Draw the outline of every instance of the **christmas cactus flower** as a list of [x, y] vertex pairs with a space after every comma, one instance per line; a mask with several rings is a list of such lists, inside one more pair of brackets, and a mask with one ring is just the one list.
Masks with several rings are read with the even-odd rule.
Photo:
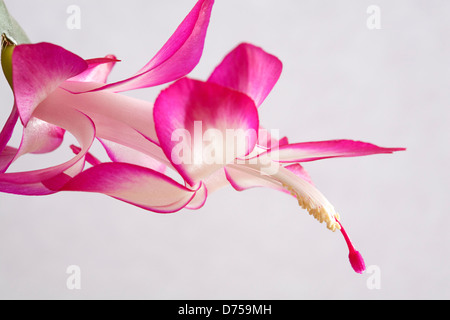
[[[340, 221], [339, 215], [323, 194], [317, 189], [301, 163], [335, 157], [351, 157], [400, 151], [405, 149], [379, 147], [369, 143], [347, 140], [292, 143], [260, 125], [258, 110], [280, 77], [283, 65], [278, 58], [251, 44], [243, 43], [230, 52], [205, 82], [185, 77], [197, 64], [203, 51], [204, 40], [213, 4], [213, 0], [200, 0], [160, 51], [136, 74], [122, 81], [107, 83], [108, 76], [118, 59], [111, 55], [102, 58], [86, 60], [54, 44], [44, 43], [15, 45], [5, 33], [2, 43], [2, 63], [4, 72], [14, 92], [14, 107], [0, 135], [0, 192], [26, 195], [45, 195], [63, 191], [71, 191], [100, 193], [154, 212], [169, 213], [185, 209], [200, 209], [210, 194], [222, 187], [230, 186], [239, 191], [257, 187], [268, 187], [288, 194], [313, 216], [333, 231], [340, 230], [348, 244], [350, 262], [355, 272], [362, 273], [365, 268], [363, 259], [353, 246]], [[78, 145], [72, 145], [73, 158], [59, 165], [43, 169], [23, 172], [10, 172], [11, 166], [20, 156], [32, 153], [49, 153], [60, 147], [67, 130], [78, 140]], [[174, 82], [161, 91], [154, 103], [125, 96], [121, 92], [169, 83]], [[22, 140], [17, 148], [7, 146], [15, 125], [19, 118], [23, 127]], [[90, 151], [95, 139], [99, 139], [110, 159], [104, 162], [92, 155]]]
[[339, 140], [299, 143], [290, 144], [287, 138], [276, 139], [259, 125], [258, 109], [274, 86], [281, 74], [282, 64], [276, 57], [253, 45], [244, 43], [232, 51], [214, 71], [206, 82], [185, 78], [177, 81], [159, 95], [154, 107], [154, 117], [158, 143], [175, 169], [191, 187], [205, 185], [209, 194], [220, 187], [229, 184], [239, 191], [255, 187], [267, 187], [291, 194], [298, 201], [299, 205], [321, 222], [325, 222], [328, 228], [333, 231], [340, 229], [349, 248], [349, 258], [352, 266], [356, 272], [361, 273], [365, 268], [364, 262], [359, 252], [355, 250], [345, 230], [339, 220], [339, 215], [321, 192], [314, 187], [310, 177], [300, 163], [333, 157], [351, 157], [399, 151], [403, 148], [383, 148], [369, 143], [347, 140]]

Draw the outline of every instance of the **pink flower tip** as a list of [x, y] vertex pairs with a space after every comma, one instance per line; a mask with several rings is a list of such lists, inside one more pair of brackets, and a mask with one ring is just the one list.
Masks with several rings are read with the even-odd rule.
[[355, 272], [362, 274], [365, 270], [366, 269], [364, 260], [362, 256], [358, 251], [354, 250], [352, 251], [350, 251], [349, 256], [350, 263]]

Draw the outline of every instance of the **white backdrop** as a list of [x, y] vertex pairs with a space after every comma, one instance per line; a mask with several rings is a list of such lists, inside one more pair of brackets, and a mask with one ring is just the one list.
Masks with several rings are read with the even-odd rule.
[[[202, 61], [190, 76], [205, 80], [218, 62], [241, 41], [250, 42], [279, 57], [285, 66], [281, 79], [259, 111], [264, 127], [278, 129], [292, 141], [309, 141], [345, 138], [367, 141], [386, 147], [407, 147], [408, 151], [391, 155], [325, 160], [305, 164], [316, 184], [340, 212], [344, 225], [369, 266], [379, 271], [380, 288], [369, 288], [375, 273], [359, 275], [353, 272], [347, 261], [347, 249], [341, 234], [331, 232], [312, 218], [289, 197], [271, 190], [256, 189], [240, 193], [228, 188], [211, 195], [202, 210], [163, 215], [147, 212], [102, 195], [66, 193], [45, 197], [28, 197], [0, 194], [0, 298], [77, 299], [111, 298], [168, 299], [450, 299], [449, 249], [449, 176], [450, 28], [450, 2], [435, 0], [320, 1], [278, 0], [216, 0]], [[46, 41], [61, 45], [87, 59], [114, 53], [122, 60], [115, 68], [110, 80], [119, 80], [134, 73], [150, 59], [168, 38], [194, 4], [195, 0], [167, 0], [163, 1], [5, 0], [7, 6], [33, 42]], [[13, 101], [6, 81], [2, 78], [0, 87], [1, 105], [1, 123], [5, 121]], [[66, 268], [74, 264], [81, 268], [81, 290], [68, 290]], [[81, 29], [69, 30], [66, 25], [69, 5], [77, 5], [81, 10]], [[369, 30], [366, 24], [370, 4], [381, 8], [381, 30]], [[131, 94], [143, 99], [154, 100], [158, 90], [144, 89]], [[30, 157], [21, 162], [24, 167], [41, 163]]]

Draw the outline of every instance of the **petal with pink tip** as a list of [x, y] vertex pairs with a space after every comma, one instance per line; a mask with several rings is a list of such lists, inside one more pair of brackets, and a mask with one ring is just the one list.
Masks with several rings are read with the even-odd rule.
[[15, 126], [19, 117], [19, 115], [15, 103], [10, 114], [1, 132], [0, 133], [0, 153], [4, 150], [12, 136], [14, 129]]
[[7, 168], [17, 154], [17, 149], [12, 147], [6, 146], [2, 152], [0, 154], [0, 168]]
[[48, 43], [39, 43], [37, 44], [27, 44], [16, 46], [14, 50], [12, 59], [13, 71], [13, 84], [15, 101], [22, 123], [26, 126], [33, 112], [38, 105], [42, 101], [63, 82], [67, 79], [75, 76], [86, 70], [87, 64], [83, 59], [61, 47]]
[[36, 118], [31, 118], [27, 126], [24, 130], [24, 134], [22, 140], [22, 145], [20, 149], [27, 149], [22, 151], [24, 153], [31, 153], [38, 154], [47, 153], [53, 151], [59, 147], [62, 143], [65, 132], [65, 130], [52, 124]]
[[245, 43], [240, 45], [226, 56], [219, 66], [214, 71], [207, 82], [213, 82], [228, 87], [246, 94], [254, 100], [256, 106], [260, 106], [272, 89], [280, 77], [282, 70], [282, 64], [280, 60], [274, 56], [267, 53], [260, 48], [250, 44]]
[[144, 153], [134, 149], [121, 144], [116, 143], [105, 139], [99, 139], [102, 145], [105, 149], [110, 159], [115, 162], [122, 162], [136, 165], [148, 168], [156, 171], [162, 173], [164, 173], [166, 166], [157, 160]]
[[10, 193], [25, 195], [43, 195], [55, 193], [69, 180], [83, 169], [84, 163], [84, 157], [93, 142], [95, 135], [95, 128], [91, 120], [85, 115], [74, 109], [67, 109], [62, 112], [57, 109], [58, 105], [53, 108], [38, 108], [36, 111], [36, 116], [45, 121], [59, 127], [63, 128], [72, 133], [81, 145], [81, 151], [69, 161], [56, 166], [44, 169], [25, 172], [4, 173], [0, 175], [0, 191]]
[[177, 211], [183, 208], [192, 200], [196, 193], [196, 190], [192, 190], [183, 186], [166, 176], [153, 170], [131, 164], [121, 163], [104, 163], [88, 169], [71, 179], [60, 191], [79, 191], [86, 192], [101, 193], [151, 211], [162, 213], [169, 213]]
[[259, 125], [258, 113], [253, 101], [244, 94], [212, 83], [202, 82], [185, 78], [178, 81], [165, 90], [161, 92], [155, 103], [154, 110], [155, 129], [161, 146], [166, 156], [177, 170], [190, 185], [195, 185], [200, 181], [240, 156], [244, 156], [253, 150], [257, 139], [257, 132]]
[[212, 193], [217, 191], [224, 187], [229, 186], [230, 184], [226, 177], [225, 172], [225, 170], [218, 170], [206, 178], [206, 179], [202, 180], [202, 184], [204, 185], [207, 190], [208, 195], [212, 194]]
[[347, 140], [331, 140], [329, 141], [310, 142], [281, 145], [277, 150], [268, 150], [267, 155], [273, 152], [277, 153], [278, 160], [274, 160], [283, 163], [304, 162], [337, 157], [352, 157], [369, 155], [387, 153], [392, 153], [398, 151], [404, 151], [404, 148], [387, 148], [381, 147], [368, 143], [359, 141]]
[[207, 30], [214, 0], [199, 0], [174, 33], [153, 58], [140, 70], [133, 76], [127, 79], [106, 85], [92, 91], [108, 89], [112, 89], [116, 92], [120, 92], [155, 86], [176, 80], [188, 74], [198, 63], [202, 54]]
[[104, 58], [92, 59], [86, 60], [88, 67], [85, 71], [67, 80], [69, 81], [79, 81], [88, 82], [107, 83], [108, 77], [116, 63], [120, 61], [113, 55], [108, 55]]
[[202, 181], [200, 185], [200, 186], [196, 192], [195, 196], [192, 198], [190, 202], [186, 205], [186, 209], [195, 210], [197, 210], [203, 207], [206, 202], [208, 195], [208, 191], [206, 186]]
[[23, 130], [21, 143], [14, 158], [12, 158], [10, 162], [4, 166], [0, 166], [0, 172], [5, 172], [12, 163], [22, 156], [29, 153], [39, 154], [46, 153], [53, 151], [59, 147], [63, 141], [65, 130], [42, 120], [32, 117], [29, 121], [27, 125]]

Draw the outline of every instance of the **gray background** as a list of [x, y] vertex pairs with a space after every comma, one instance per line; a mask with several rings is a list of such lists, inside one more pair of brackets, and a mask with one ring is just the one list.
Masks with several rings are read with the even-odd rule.
[[[163, 215], [147, 212], [102, 195], [66, 193], [45, 197], [28, 197], [0, 194], [0, 298], [36, 298], [77, 299], [82, 298], [217, 299], [450, 299], [449, 244], [449, 152], [448, 148], [450, 32], [450, 1], [380, 1], [216, 0], [202, 61], [190, 76], [205, 80], [227, 52], [243, 41], [251, 42], [278, 56], [285, 66], [281, 79], [260, 110], [261, 123], [268, 128], [278, 129], [292, 141], [310, 141], [341, 138], [357, 139], [388, 147], [408, 147], [408, 152], [368, 157], [324, 160], [305, 165], [319, 188], [341, 213], [342, 220], [356, 246], [363, 254], [367, 264], [380, 267], [382, 288], [371, 290], [366, 285], [372, 274], [356, 275], [347, 262], [347, 249], [340, 234], [331, 232], [308, 215], [289, 197], [271, 190], [256, 189], [240, 193], [228, 188], [211, 195], [202, 210]], [[131, 75], [147, 62], [165, 42], [194, 4], [193, 0], [148, 1], [138, 0], [116, 1], [6, 0], [9, 9], [34, 42], [45, 41], [56, 43], [88, 59], [115, 53], [122, 60], [111, 76], [112, 81]], [[41, 167], [69, 157], [68, 141], [55, 157], [24, 157], [16, 169]], [[373, 3], [381, 8], [381, 31], [366, 28], [367, 7]], [[81, 7], [81, 30], [68, 30], [66, 8], [73, 4]], [[66, 268], [74, 264], [81, 267], [81, 290], [68, 290]], [[6, 81], [1, 79], [1, 121], [7, 118], [13, 100]], [[131, 92], [133, 96], [154, 101], [159, 88]]]

